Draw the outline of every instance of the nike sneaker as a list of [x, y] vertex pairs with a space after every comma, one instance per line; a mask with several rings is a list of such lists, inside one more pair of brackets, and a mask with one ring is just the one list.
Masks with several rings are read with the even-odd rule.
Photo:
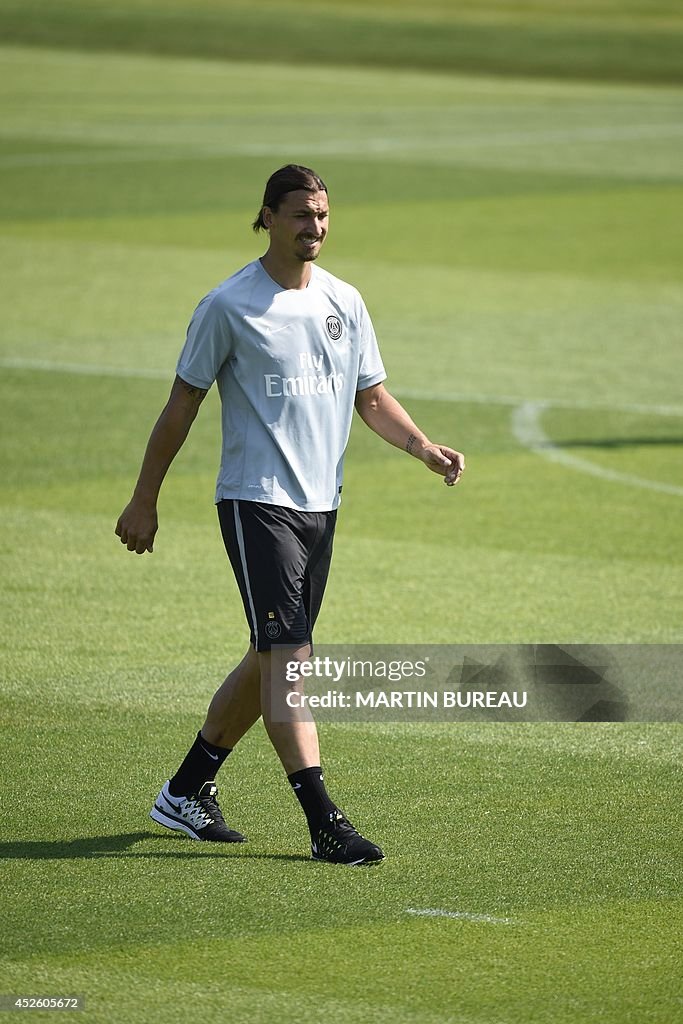
[[364, 838], [350, 823], [337, 808], [325, 820], [319, 829], [312, 833], [311, 840], [312, 859], [351, 866], [357, 866], [381, 862], [384, 858], [384, 853], [377, 845]]
[[240, 833], [229, 828], [226, 824], [216, 798], [217, 794], [217, 785], [211, 781], [205, 782], [196, 794], [177, 797], [170, 794], [168, 780], [162, 788], [150, 813], [150, 817], [158, 823], [170, 829], [183, 832], [193, 839], [205, 841], [236, 843], [246, 842], [246, 838]]

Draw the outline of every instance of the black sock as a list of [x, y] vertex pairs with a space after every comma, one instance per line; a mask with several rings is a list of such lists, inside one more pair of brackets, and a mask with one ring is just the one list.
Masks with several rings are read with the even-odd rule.
[[184, 796], [198, 792], [204, 782], [214, 780], [217, 772], [233, 748], [220, 747], [210, 743], [203, 738], [200, 731], [182, 763], [176, 773], [169, 782], [169, 790], [172, 796]]
[[337, 808], [328, 795], [324, 785], [322, 769], [319, 765], [300, 770], [288, 776], [290, 782], [306, 816], [311, 832], [320, 827], [321, 821]]

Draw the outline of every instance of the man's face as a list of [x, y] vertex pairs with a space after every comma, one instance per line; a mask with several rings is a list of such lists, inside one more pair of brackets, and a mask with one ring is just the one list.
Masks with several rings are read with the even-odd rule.
[[309, 192], [303, 189], [285, 194], [276, 212], [267, 207], [264, 210], [264, 219], [270, 233], [270, 248], [283, 258], [295, 258], [303, 262], [311, 261], [317, 259], [328, 229], [329, 213], [328, 197], [325, 191]]

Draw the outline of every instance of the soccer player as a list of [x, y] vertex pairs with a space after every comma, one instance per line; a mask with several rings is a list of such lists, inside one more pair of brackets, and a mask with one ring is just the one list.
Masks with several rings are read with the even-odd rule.
[[313, 859], [356, 866], [383, 860], [383, 850], [359, 834], [328, 795], [324, 784], [315, 722], [282, 700], [288, 689], [300, 690], [300, 683], [289, 683], [270, 646], [284, 644], [288, 660], [305, 661], [311, 654], [312, 633], [326, 586], [342, 482], [342, 466], [354, 409], [374, 432], [419, 460], [452, 487], [465, 469], [463, 454], [428, 439], [383, 384], [385, 373], [371, 321], [358, 290], [314, 265], [328, 232], [329, 210], [327, 187], [313, 170], [289, 164], [270, 176], [254, 229], [269, 233], [268, 251], [216, 287], [199, 303], [191, 320], [168, 401], [151, 433], [132, 499], [119, 518], [115, 531], [130, 552], [151, 552], [158, 525], [157, 498], [166, 473], [185, 440], [207, 391], [217, 381], [222, 405], [222, 456], [215, 497], [222, 535], [242, 599], [250, 633], [249, 650], [213, 696], [204, 723], [176, 774], [163, 786], [150, 813], [154, 821], [201, 841], [244, 842], [244, 836], [226, 825], [217, 801], [216, 773], [239, 740], [260, 717], [307, 818]]

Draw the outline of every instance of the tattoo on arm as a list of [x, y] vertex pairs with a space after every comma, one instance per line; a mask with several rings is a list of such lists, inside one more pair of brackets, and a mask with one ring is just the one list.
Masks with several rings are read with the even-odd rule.
[[199, 404], [203, 400], [207, 393], [207, 390], [196, 387], [185, 381], [181, 378], [178, 378], [183, 388], [188, 395]]
[[412, 432], [409, 436], [405, 446], [405, 450], [410, 454], [412, 454], [414, 446], [417, 440], [417, 436]]

